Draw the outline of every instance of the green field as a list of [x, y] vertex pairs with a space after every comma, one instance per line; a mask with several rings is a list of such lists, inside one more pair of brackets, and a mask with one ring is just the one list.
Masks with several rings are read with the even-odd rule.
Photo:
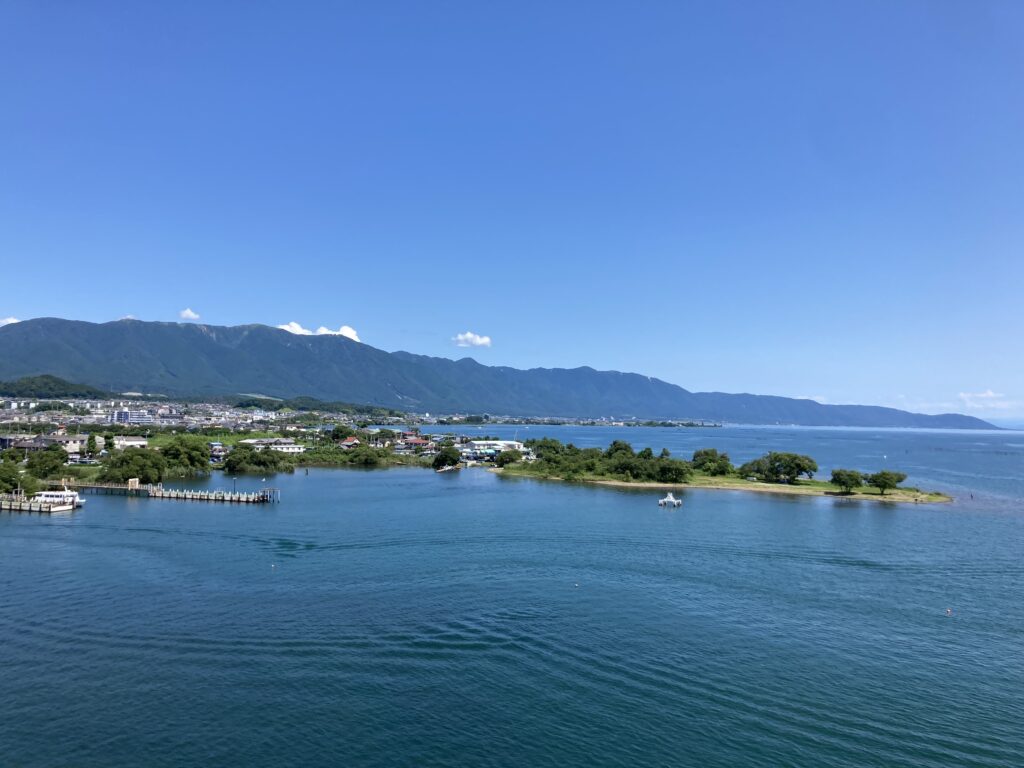
[[[178, 433], [162, 432], [151, 435], [148, 439], [149, 448], [163, 448], [170, 444], [173, 439], [183, 436], [197, 438], [207, 442], [220, 442], [226, 445], [233, 446], [242, 440], [257, 438], [277, 438], [283, 435], [279, 432], [264, 431], [244, 432], [226, 432], [213, 434], [184, 432]], [[306, 442], [299, 437], [295, 437], [295, 443], [301, 443]]]

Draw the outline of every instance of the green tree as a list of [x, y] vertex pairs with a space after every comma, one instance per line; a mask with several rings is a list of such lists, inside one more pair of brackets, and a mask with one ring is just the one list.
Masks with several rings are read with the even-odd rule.
[[38, 490], [38, 484], [33, 476], [26, 474], [22, 474], [16, 463], [5, 461], [0, 464], [0, 493], [15, 493], [20, 486], [23, 493], [30, 496]]
[[621, 477], [627, 480], [633, 480], [642, 479], [644, 474], [643, 469], [643, 463], [636, 456], [621, 450], [610, 455], [606, 455], [605, 466], [610, 473]]
[[564, 452], [565, 446], [558, 440], [553, 438], [530, 439], [525, 444], [531, 448], [538, 459], [545, 460], [559, 456]]
[[432, 465], [435, 470], [444, 468], [450, 466], [457, 466], [461, 460], [461, 456], [458, 450], [451, 446], [446, 446], [439, 451], [433, 460]]
[[344, 425], [337, 425], [332, 430], [330, 434], [332, 440], [338, 442], [354, 435], [356, 431]]
[[100, 482], [123, 483], [136, 477], [142, 484], [159, 483], [163, 478], [167, 467], [165, 458], [158, 452], [152, 449], [131, 447], [114, 454], [107, 458], [100, 473], [99, 478]]
[[616, 456], [634, 456], [634, 452], [632, 447], [629, 442], [618, 440], [613, 441], [605, 452], [605, 456], [609, 458]]
[[29, 455], [26, 465], [28, 473], [37, 478], [42, 479], [59, 477], [68, 459], [66, 451], [58, 445], [54, 444], [41, 451], [37, 451]]
[[520, 451], [512, 449], [512, 450], [501, 451], [496, 458], [495, 462], [498, 467], [504, 467], [510, 464], [516, 463], [522, 459], [522, 455]]
[[770, 452], [764, 456], [742, 465], [737, 472], [743, 477], [755, 477], [763, 482], [792, 484], [796, 482], [801, 475], [805, 475], [810, 479], [818, 469], [817, 463], [810, 456], [783, 452]]
[[783, 453], [781, 461], [782, 467], [782, 475], [785, 482], [790, 483], [794, 483], [801, 475], [805, 475], [809, 479], [813, 479], [814, 474], [818, 471], [818, 466], [815, 460], [806, 455], [787, 453]]
[[550, 438], [528, 440], [526, 445], [532, 449], [536, 459], [529, 466], [530, 473], [548, 477], [560, 477], [567, 480], [585, 477], [608, 477], [631, 481], [682, 483], [688, 480], [693, 470], [689, 462], [673, 459], [667, 451], [663, 451], [657, 456], [648, 448], [634, 454], [632, 447], [624, 441], [616, 441], [604, 451], [598, 448], [580, 448], [572, 444], [563, 445], [560, 441]]
[[380, 456], [375, 449], [365, 445], [361, 445], [347, 452], [347, 457], [349, 464], [357, 466], [370, 467], [378, 466], [380, 463]]
[[887, 490], [891, 490], [897, 488], [899, 484], [906, 480], [907, 474], [888, 470], [884, 470], [870, 475], [866, 478], [868, 485], [878, 488], [883, 496]]
[[97, 443], [95, 434], [89, 434], [86, 445], [86, 454], [91, 457], [97, 453]]
[[833, 469], [831, 477], [831, 483], [839, 487], [846, 493], [851, 493], [854, 489], [862, 486], [864, 479], [862, 474], [858, 471], [846, 469]]
[[709, 448], [696, 450], [693, 455], [692, 462], [693, 468], [696, 470], [712, 476], [721, 476], [730, 474], [733, 470], [733, 466], [727, 453], [720, 453], [717, 449]]
[[224, 471], [228, 474], [261, 473], [294, 472], [294, 462], [290, 457], [280, 452], [271, 450], [267, 448], [259, 451], [247, 444], [237, 444], [227, 456], [224, 463]]
[[168, 466], [178, 468], [176, 474], [192, 475], [203, 472], [207, 472], [209, 468], [210, 452], [207, 442], [199, 438], [183, 436], [176, 436], [171, 441], [161, 452]]
[[658, 482], [667, 483], [685, 483], [690, 479], [691, 473], [689, 464], [683, 461], [670, 459], [666, 459], [657, 461], [655, 478]]
[[255, 449], [248, 445], [242, 444], [236, 444], [227, 455], [223, 463], [223, 469], [226, 474], [241, 474], [250, 471], [254, 464], [258, 453]]

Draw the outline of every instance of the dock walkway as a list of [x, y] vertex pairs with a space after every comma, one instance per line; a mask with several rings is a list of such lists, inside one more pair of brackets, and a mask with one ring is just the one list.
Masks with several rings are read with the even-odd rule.
[[162, 483], [152, 484], [141, 484], [137, 482], [119, 483], [84, 483], [69, 478], [56, 481], [44, 481], [50, 485], [56, 487], [65, 487], [72, 490], [102, 494], [126, 495], [147, 498], [192, 501], [249, 504], [275, 503], [280, 501], [280, 489], [271, 488], [250, 492], [240, 492], [221, 490], [198, 490], [165, 488]]

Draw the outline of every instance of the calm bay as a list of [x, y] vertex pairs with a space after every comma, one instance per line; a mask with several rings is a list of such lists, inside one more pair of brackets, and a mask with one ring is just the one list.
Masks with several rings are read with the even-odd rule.
[[[771, 449], [809, 453], [823, 468], [896, 469], [909, 473], [908, 483], [953, 494], [953, 505], [899, 505], [708, 490], [683, 491], [681, 510], [659, 509], [655, 493], [501, 477], [477, 468], [440, 475], [420, 469], [328, 470], [238, 481], [239, 490], [274, 485], [282, 490], [282, 503], [257, 508], [89, 495], [85, 508], [67, 516], [0, 514], [0, 763], [13, 766], [558, 765], [1020, 766], [1024, 756], [1024, 433], [745, 428], [485, 427], [481, 433], [523, 438], [547, 435], [589, 447], [620, 439], [685, 456], [700, 446], [725, 449], [738, 463]], [[220, 474], [193, 487], [230, 486]]]

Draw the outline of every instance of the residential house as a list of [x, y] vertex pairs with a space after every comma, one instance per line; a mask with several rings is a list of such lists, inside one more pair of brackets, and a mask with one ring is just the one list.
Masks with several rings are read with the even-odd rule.
[[76, 455], [85, 453], [88, 439], [88, 435], [82, 434], [69, 435], [64, 434], [43, 435], [41, 439], [45, 441], [48, 445], [58, 445], [62, 448], [70, 455]]
[[113, 448], [117, 450], [123, 450], [127, 448], [148, 448], [148, 442], [147, 438], [139, 436], [128, 436], [118, 435], [113, 438], [114, 443]]
[[246, 444], [251, 446], [257, 451], [261, 451], [267, 449], [287, 454], [300, 454], [305, 452], [305, 446], [300, 444], [296, 444], [292, 438], [250, 438], [239, 441], [242, 444]]

